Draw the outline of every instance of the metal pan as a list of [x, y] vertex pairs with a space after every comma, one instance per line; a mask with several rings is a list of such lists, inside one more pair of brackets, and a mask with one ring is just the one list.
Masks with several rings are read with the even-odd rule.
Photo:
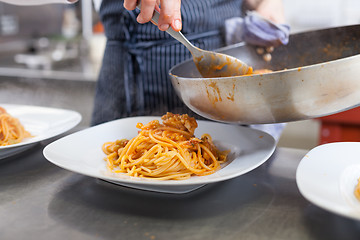
[[231, 55], [240, 59], [257, 69], [267, 68], [277, 72], [258, 75], [219, 78], [202, 78], [192, 60], [188, 60], [173, 67], [169, 72], [175, 90], [184, 103], [193, 111], [206, 118], [223, 122], [246, 124], [276, 123], [310, 119], [328, 115], [356, 107], [360, 104], [360, 25], [355, 25], [300, 33], [291, 35], [287, 46], [281, 46], [275, 49], [270, 63], [266, 63], [256, 52], [255, 47], [244, 44], [233, 45], [217, 51]]

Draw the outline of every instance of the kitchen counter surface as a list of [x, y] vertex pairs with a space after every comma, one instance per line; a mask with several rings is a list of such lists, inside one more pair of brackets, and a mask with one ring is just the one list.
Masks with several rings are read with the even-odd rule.
[[166, 239], [277, 239], [302, 239], [360, 239], [360, 222], [336, 215], [317, 207], [302, 197], [296, 185], [295, 175], [298, 164], [307, 151], [287, 148], [278, 148], [270, 159], [264, 164], [251, 172], [231, 180], [208, 185], [189, 193], [176, 195], [150, 192], [119, 186], [97, 179], [70, 172], [53, 165], [43, 157], [42, 151], [48, 142], [44, 142], [25, 152], [0, 161], [0, 239], [114, 239], [147, 239], [151, 240]]

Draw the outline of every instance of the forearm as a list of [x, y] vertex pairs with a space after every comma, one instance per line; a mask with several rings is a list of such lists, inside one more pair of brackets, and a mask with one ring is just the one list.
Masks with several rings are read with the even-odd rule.
[[2, 2], [15, 5], [40, 5], [44, 4], [61, 3], [73, 3], [77, 1], [78, 0], [0, 0], [0, 2]]
[[254, 10], [267, 19], [272, 21], [276, 23], [284, 23], [285, 21], [283, 2], [283, 0], [244, 0], [243, 6], [243, 10]]

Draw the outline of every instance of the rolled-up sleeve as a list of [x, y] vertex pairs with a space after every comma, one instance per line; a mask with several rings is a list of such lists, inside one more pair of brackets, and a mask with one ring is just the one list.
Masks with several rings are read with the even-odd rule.
[[0, 2], [2, 2], [15, 5], [38, 5], [49, 4], [62, 3], [66, 4], [73, 3], [77, 2], [79, 0], [0, 0]]

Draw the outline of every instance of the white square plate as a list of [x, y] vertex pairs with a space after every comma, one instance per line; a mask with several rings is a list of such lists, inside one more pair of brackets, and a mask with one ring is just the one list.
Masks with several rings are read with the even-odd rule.
[[265, 132], [249, 128], [236, 125], [230, 125], [206, 121], [198, 121], [198, 127], [195, 132], [195, 137], [201, 137], [202, 134], [207, 133], [211, 135], [215, 145], [222, 150], [228, 149], [231, 151], [228, 157], [228, 162], [219, 170], [213, 174], [205, 176], [194, 176], [189, 179], [183, 180], [167, 180], [163, 181], [144, 178], [131, 177], [125, 174], [109, 172], [106, 167], [106, 162], [103, 160], [105, 155], [102, 151], [102, 145], [106, 142], [125, 138], [130, 139], [136, 136], [139, 130], [135, 127], [138, 122], [145, 124], [155, 119], [161, 121], [159, 117], [134, 117], [117, 120], [86, 129], [64, 137], [46, 146], [43, 153], [48, 160], [56, 165], [65, 169], [118, 184], [146, 190], [171, 193], [183, 193], [191, 191], [206, 184], [225, 180], [239, 176], [252, 170], [264, 163], [274, 152], [276, 145], [274, 138]]

